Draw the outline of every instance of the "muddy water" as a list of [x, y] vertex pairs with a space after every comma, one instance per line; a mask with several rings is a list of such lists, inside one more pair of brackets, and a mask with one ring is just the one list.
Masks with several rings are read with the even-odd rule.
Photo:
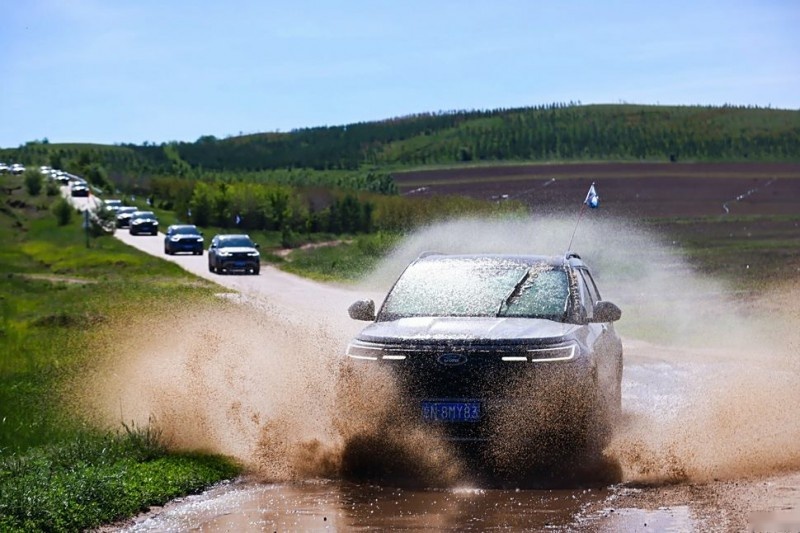
[[[604, 454], [619, 469], [618, 479], [603, 484], [563, 490], [501, 490], [468, 482], [445, 444], [420, 427], [380, 423], [392, 388], [377, 375], [355, 387], [337, 388], [343, 382], [337, 366], [346, 341], [360, 326], [345, 318], [346, 303], [363, 295], [380, 294], [409, 259], [422, 250], [472, 251], [452, 235], [469, 235], [470, 245], [484, 251], [519, 251], [518, 234], [549, 235], [571, 231], [574, 222], [546, 221], [541, 228], [519, 224], [510, 228], [477, 220], [428, 229], [410, 239], [358, 292], [322, 287], [266, 268], [259, 277], [219, 277], [205, 273], [204, 257], [170, 258], [190, 270], [239, 291], [233, 302], [207, 309], [176, 309], [167, 317], [148, 317], [110, 334], [111, 355], [90, 376], [92, 396], [86, 410], [111, 426], [122, 420], [156, 425], [175, 449], [204, 449], [234, 456], [248, 468], [246, 478], [173, 503], [122, 528], [156, 531], [195, 530], [199, 531], [357, 529], [481, 530], [494, 527], [594, 531], [725, 531], [746, 529], [751, 522], [767, 530], [799, 530], [800, 488], [800, 342], [800, 289], [791, 283], [744, 302], [724, 285], [693, 273], [674, 251], [650, 236], [612, 224], [598, 224], [579, 246], [585, 249], [605, 294], [626, 310], [619, 327], [625, 343], [624, 418]], [[415, 472], [418, 489], [396, 488], [398, 483], [362, 484], [343, 474], [343, 450], [366, 433], [376, 445], [362, 449], [365, 455], [396, 458]], [[160, 239], [140, 238], [134, 244], [160, 252]], [[550, 249], [547, 239], [525, 247]], [[342, 392], [349, 408], [342, 411]]]

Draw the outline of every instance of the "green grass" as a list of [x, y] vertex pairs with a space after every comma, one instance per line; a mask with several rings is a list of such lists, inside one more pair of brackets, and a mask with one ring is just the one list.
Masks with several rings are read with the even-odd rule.
[[37, 448], [23, 456], [12, 456], [0, 461], [0, 531], [76, 531], [94, 527], [130, 516], [178, 496], [197, 491], [221, 479], [236, 476], [237, 466], [221, 457], [186, 454], [167, 454], [157, 435], [147, 431], [128, 428], [126, 433], [118, 436], [84, 433], [58, 443]]
[[3, 177], [4, 190], [0, 192], [0, 277], [0, 531], [27, 530], [76, 531], [125, 517], [235, 475], [238, 467], [220, 457], [169, 453], [151, 428], [122, 428], [112, 433], [95, 429], [69, 408], [71, 404], [62, 394], [70, 380], [105, 354], [96, 332], [115, 325], [133, 307], [148, 307], [156, 312], [160, 306], [182, 302], [186, 304], [211, 299], [219, 287], [190, 275], [176, 265], [142, 253], [108, 236], [92, 238], [88, 246], [78, 216], [67, 226], [58, 226], [47, 205], [56, 198], [32, 197]]
[[293, 273], [321, 281], [348, 282], [356, 280], [373, 269], [377, 264], [402, 238], [401, 234], [389, 233], [378, 233], [369, 235], [362, 235], [338, 245], [296, 250], [291, 252], [287, 261], [281, 265], [281, 269]]

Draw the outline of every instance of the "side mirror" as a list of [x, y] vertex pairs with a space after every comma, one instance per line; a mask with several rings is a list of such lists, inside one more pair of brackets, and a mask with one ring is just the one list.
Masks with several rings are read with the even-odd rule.
[[619, 320], [621, 317], [622, 312], [620, 308], [611, 302], [601, 300], [596, 303], [593, 310], [593, 317], [592, 322], [613, 322]]
[[369, 299], [370, 300], [360, 300], [355, 302], [349, 306], [348, 311], [350, 317], [355, 320], [370, 321], [374, 321], [376, 317], [375, 314], [375, 304], [373, 300]]
[[254, 243], [254, 245], [256, 249], [260, 248], [260, 244], [258, 243]]

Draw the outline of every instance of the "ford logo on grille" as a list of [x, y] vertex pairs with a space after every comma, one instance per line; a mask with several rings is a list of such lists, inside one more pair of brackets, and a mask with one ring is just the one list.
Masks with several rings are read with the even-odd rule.
[[466, 363], [468, 359], [466, 355], [462, 354], [454, 353], [445, 353], [437, 356], [437, 361], [441, 364], [445, 365], [450, 366], [460, 365]]

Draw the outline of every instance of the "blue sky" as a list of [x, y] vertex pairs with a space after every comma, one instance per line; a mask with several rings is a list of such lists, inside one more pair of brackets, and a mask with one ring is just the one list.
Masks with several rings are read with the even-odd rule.
[[178, 0], [0, 0], [0, 147], [14, 147], [31, 140], [47, 138], [52, 142], [142, 143], [178, 140], [193, 141], [202, 135], [225, 136], [375, 120], [429, 111], [528, 106], [551, 102], [746, 105], [800, 109], [800, 2], [793, 0], [646, 1], [430, 0], [278, 0], [209, 2]]

